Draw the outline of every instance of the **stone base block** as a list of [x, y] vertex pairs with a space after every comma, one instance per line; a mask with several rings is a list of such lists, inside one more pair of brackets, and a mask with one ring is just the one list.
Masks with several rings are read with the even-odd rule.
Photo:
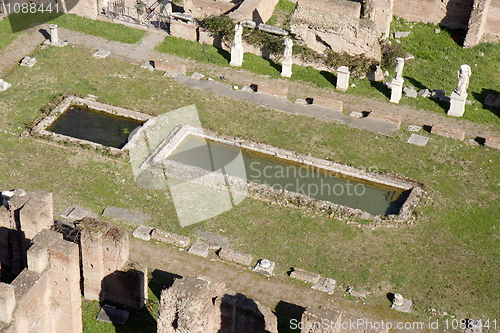
[[288, 88], [277, 84], [269, 83], [265, 82], [267, 83], [262, 83], [258, 84], [257, 91], [257, 92], [275, 96], [280, 97], [287, 98]]
[[374, 119], [390, 122], [397, 124], [397, 129], [399, 129], [402, 121], [400, 116], [396, 114], [384, 112], [377, 111], [373, 111], [369, 113], [368, 117]]
[[151, 233], [153, 230], [153, 228], [144, 225], [140, 225], [133, 233], [133, 236], [136, 238], [143, 239], [141, 240], [149, 241], [151, 238]]
[[198, 240], [189, 248], [188, 252], [202, 257], [207, 257], [209, 252], [209, 248], [210, 248], [208, 243]]
[[151, 233], [151, 238], [158, 241], [174, 245], [181, 247], [185, 247], [189, 245], [190, 241], [191, 240], [187, 237], [183, 236], [156, 229]]
[[265, 259], [260, 259], [256, 265], [253, 270], [256, 272], [263, 274], [267, 276], [273, 276], [273, 272], [275, 267], [275, 263], [276, 262]]
[[465, 138], [465, 132], [464, 130], [444, 125], [442, 125], [436, 124], [432, 126], [431, 133], [451, 138], [460, 140], [464, 140]]
[[231, 55], [230, 66], [233, 66], [238, 67], [242, 66], [243, 60], [244, 50], [241, 46], [241, 48], [232, 47], [231, 50]]
[[400, 99], [401, 99], [402, 95], [403, 84], [404, 80], [401, 80], [393, 79], [391, 83], [391, 95], [390, 102], [395, 103], [399, 103]]
[[500, 95], [488, 94], [487, 94], [485, 98], [484, 103], [486, 106], [495, 107], [500, 107]]
[[251, 255], [249, 254], [244, 253], [231, 250], [226, 248], [222, 248], [218, 253], [219, 257], [222, 259], [235, 262], [246, 266], [250, 266], [252, 262], [253, 259]]
[[0, 92], [6, 90], [12, 86], [12, 84], [7, 82], [2, 79], [0, 79]]
[[171, 77], [175, 77], [178, 75], [185, 75], [186, 73], [186, 66], [182, 64], [176, 64], [168, 63], [160, 61], [155, 61], [154, 64], [154, 68], [161, 71], [165, 71], [165, 72], [164, 76]]
[[313, 105], [316, 105], [331, 108], [336, 110], [343, 111], [343, 102], [341, 101], [323, 97], [314, 97], [313, 100]]
[[485, 141], [484, 145], [493, 148], [500, 149], [500, 137], [499, 137], [490, 136], [485, 138]]
[[416, 134], [413, 133], [407, 141], [407, 143], [415, 144], [416, 145], [420, 146], [424, 146], [428, 143], [429, 139], [430, 138], [426, 137]]
[[412, 310], [412, 300], [406, 299], [405, 298], [402, 305], [398, 305], [394, 304], [390, 307], [398, 311], [403, 312], [410, 313]]
[[289, 63], [282, 63], [282, 69], [281, 76], [284, 77], [291, 77], [292, 73], [292, 64], [291, 62]]
[[467, 93], [463, 96], [461, 96], [453, 92], [450, 97], [450, 108], [447, 113], [448, 115], [458, 117], [462, 117], [465, 110], [465, 106], [467, 98]]
[[306, 282], [314, 284], [318, 283], [320, 279], [320, 275], [316, 273], [311, 272], [296, 268], [294, 268], [290, 275], [290, 277]]
[[329, 295], [333, 294], [336, 284], [336, 280], [329, 278], [322, 278], [318, 283], [313, 285], [311, 288], [317, 290], [328, 293]]

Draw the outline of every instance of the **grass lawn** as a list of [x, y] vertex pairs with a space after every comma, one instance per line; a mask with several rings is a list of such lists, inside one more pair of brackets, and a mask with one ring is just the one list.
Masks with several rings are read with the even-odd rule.
[[52, 13], [45, 13], [25, 14], [21, 13], [13, 14], [0, 21], [0, 51], [17, 37], [21, 31], [36, 25], [43, 23], [53, 23], [65, 28], [104, 38], [108, 40], [134, 44], [138, 42], [142, 39], [146, 32], [142, 30], [134, 29], [123, 25], [89, 19], [72, 14], [65, 14], [61, 15], [54, 12]]
[[[498, 206], [500, 189], [500, 154], [495, 150], [484, 147], [474, 147], [460, 141], [434, 136], [425, 148], [405, 143], [410, 133], [403, 129], [391, 138], [308, 117], [290, 115], [197, 90], [191, 90], [157, 72], [153, 72], [111, 59], [93, 59], [89, 49], [70, 46], [63, 48], [50, 48], [36, 51], [37, 64], [34, 68], [17, 67], [3, 78], [14, 85], [0, 95], [0, 157], [2, 165], [0, 184], [3, 189], [22, 188], [28, 190], [39, 188], [53, 192], [56, 214], [74, 202], [100, 212], [107, 206], [123, 207], [144, 212], [152, 217], [152, 226], [190, 236], [198, 229], [223, 234], [237, 250], [249, 252], [256, 258], [270, 258], [278, 262], [278, 275], [293, 266], [311, 270], [336, 279], [343, 286], [351, 285], [372, 291], [365, 305], [367, 311], [375, 312], [387, 306], [386, 292], [399, 292], [415, 302], [415, 313], [408, 318], [426, 318], [430, 307], [464, 318], [495, 318], [500, 307], [500, 283], [498, 276], [500, 249], [500, 210]], [[142, 190], [135, 185], [130, 167], [125, 161], [109, 158], [93, 151], [71, 146], [63, 147], [20, 136], [26, 124], [39, 116], [42, 108], [58, 95], [64, 93], [98, 95], [100, 101], [156, 115], [190, 104], [197, 105], [203, 126], [223, 134], [232, 135], [363, 168], [372, 168], [413, 178], [427, 185], [430, 197], [418, 206], [419, 222], [415, 225], [381, 229], [357, 228], [338, 220], [302, 210], [287, 208], [247, 198], [239, 206], [216, 217], [185, 228], [179, 226], [168, 191]], [[70, 68], [63, 59], [74, 59]]]
[[[472, 101], [472, 105], [467, 105], [464, 118], [480, 124], [489, 124], [500, 132], [500, 108], [493, 108], [482, 104], [487, 93], [500, 94], [500, 76], [496, 75], [500, 66], [500, 44], [483, 44], [469, 49], [465, 49], [458, 45], [454, 39], [456, 32], [442, 29], [440, 34], [434, 33], [435, 25], [419, 23], [409, 23], [401, 19], [393, 20], [392, 31], [412, 31], [409, 37], [401, 39], [401, 43], [405, 51], [415, 56], [415, 60], [409, 61], [405, 66], [403, 74], [405, 81], [404, 86], [413, 86], [418, 90], [426, 88], [430, 90], [437, 89], [445, 89], [449, 95], [456, 86], [458, 69], [461, 64], [470, 64], [473, 73], [471, 77], [468, 92], [468, 99]], [[230, 53], [210, 45], [202, 45], [196, 42], [188, 41], [169, 36], [157, 48], [158, 52], [168, 53], [202, 62], [210, 63], [229, 67]], [[323, 88], [334, 88], [336, 83], [336, 74], [325, 71], [319, 71], [311, 67], [302, 67], [294, 64], [290, 80], [297, 80]], [[281, 65], [272, 61], [250, 53], [245, 53], [242, 68], [258, 74], [268, 75], [272, 78], [281, 78]], [[390, 90], [379, 82], [371, 82], [366, 79], [359, 79], [351, 78], [351, 83], [355, 84], [356, 88], [350, 88], [347, 93], [367, 96], [381, 100], [388, 100], [390, 96]], [[399, 104], [432, 111], [445, 115], [449, 107], [449, 103], [437, 101], [429, 98], [420, 98], [414, 99], [403, 96]], [[393, 75], [393, 68], [387, 69]], [[397, 43], [392, 38], [391, 43]]]

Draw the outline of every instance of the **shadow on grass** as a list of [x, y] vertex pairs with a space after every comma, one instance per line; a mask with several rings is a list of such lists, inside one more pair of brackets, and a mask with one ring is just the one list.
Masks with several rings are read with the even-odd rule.
[[375, 81], [370, 81], [370, 86], [376, 89], [389, 99], [391, 96], [391, 91], [383, 82]]
[[[482, 93], [478, 93], [474, 92], [472, 94], [475, 100], [480, 101], [481, 101], [482, 105], [483, 108], [488, 110], [500, 118], [500, 92], [495, 90], [483, 88], [481, 92]], [[491, 106], [493, 105], [499, 105], [497, 106]], [[487, 95], [492, 95], [490, 96]]]
[[418, 91], [424, 89], [428, 88], [426, 87], [419, 81], [413, 78], [409, 77], [405, 77], [405, 79], [409, 81], [414, 88]]
[[157, 320], [153, 317], [152, 312], [158, 310], [157, 306], [152, 309], [150, 303], [147, 303], [141, 310], [135, 313], [131, 313], [125, 325], [114, 324], [115, 329], [116, 333], [134, 333], [138, 332], [145, 333], [157, 333]]
[[231, 61], [231, 56], [230, 52], [227, 51], [221, 48], [216, 47], [217, 49], [217, 53], [218, 53], [224, 58], [227, 60], [229, 66], [230, 59]]
[[334, 87], [336, 87], [337, 79], [336, 74], [335, 76], [332, 72], [324, 71], [320, 71], [320, 74]]
[[278, 323], [278, 333], [293, 333], [300, 332], [300, 329], [291, 329], [294, 327], [293, 323], [299, 323], [306, 308], [294, 304], [283, 301], [279, 301], [275, 308], [273, 312], [276, 315]]
[[155, 269], [152, 273], [152, 277], [149, 282], [149, 287], [153, 293], [159, 300], [163, 289], [171, 287], [176, 279], [181, 279], [182, 276], [172, 273], [167, 272], [160, 270]]

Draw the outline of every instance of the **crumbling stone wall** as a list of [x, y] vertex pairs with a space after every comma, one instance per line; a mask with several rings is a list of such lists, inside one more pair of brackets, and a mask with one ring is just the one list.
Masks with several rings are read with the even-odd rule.
[[122, 269], [129, 259], [129, 243], [128, 234], [121, 231], [105, 222], [93, 219], [84, 219], [81, 224], [82, 229], [80, 238], [84, 295], [85, 298], [91, 300], [102, 300], [101, 295], [101, 283], [104, 277], [118, 270]]
[[228, 333], [232, 332], [245, 333], [277, 333], [277, 322], [276, 318], [269, 309], [243, 295], [225, 290], [224, 284], [212, 282], [205, 279], [187, 277], [175, 281], [171, 288], [162, 291], [159, 310], [158, 333]]
[[192, 14], [196, 18], [200, 20], [213, 15], [218, 16], [222, 15], [234, 9], [237, 5], [232, 2], [216, 0], [184, 0], [184, 11]]
[[31, 239], [40, 231], [50, 227], [53, 223], [53, 209], [52, 194], [48, 192], [39, 190], [35, 190], [28, 193], [22, 190], [16, 190], [10, 198], [5, 200], [5, 205], [0, 206], [0, 258], [1, 276], [7, 276], [9, 275], [16, 276], [27, 266], [26, 255], [28, 248], [31, 244]]
[[36, 235], [33, 239], [33, 244], [29, 249], [27, 254], [28, 260], [28, 266], [14, 280], [11, 284], [0, 283], [0, 332], [17, 333], [31, 332], [56, 333], [82, 333], [79, 259], [79, 250], [77, 244], [62, 240], [62, 234], [46, 229]]
[[498, 36], [500, 37], [500, 0], [491, 0], [490, 5], [488, 9], [487, 17], [485, 27], [485, 33], [493, 35]]
[[380, 15], [382, 6], [373, 6], [372, 16], [377, 19], [379, 25], [373, 21], [361, 18], [361, 4], [357, 2], [342, 0], [299, 0], [297, 7], [291, 18], [291, 30], [298, 38], [303, 40], [307, 46], [318, 52], [323, 52], [329, 48], [338, 53], [346, 52], [352, 55], [364, 54], [368, 57], [374, 59], [381, 59], [381, 52], [378, 40], [382, 31], [386, 33], [387, 27], [381, 23], [384, 16], [390, 16], [390, 12], [384, 12], [384, 15]]
[[239, 7], [228, 15], [237, 22], [244, 20], [252, 20], [258, 24], [267, 22], [271, 17], [278, 2], [278, 0], [245, 0], [238, 6]]

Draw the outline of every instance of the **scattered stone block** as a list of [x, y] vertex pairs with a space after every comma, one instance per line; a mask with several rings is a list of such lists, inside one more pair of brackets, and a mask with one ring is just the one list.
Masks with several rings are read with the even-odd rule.
[[446, 137], [447, 137], [460, 140], [464, 140], [465, 138], [465, 132], [464, 130], [444, 125], [436, 124], [432, 126], [431, 133]]
[[12, 84], [7, 82], [2, 79], [0, 79], [0, 92], [6, 90], [12, 86]]
[[257, 262], [257, 263], [253, 270], [256, 272], [263, 274], [267, 276], [273, 276], [273, 272], [275, 267], [275, 262], [267, 259], [262, 259]]
[[125, 324], [128, 319], [129, 315], [129, 311], [122, 310], [116, 309], [116, 308], [109, 305], [104, 305], [101, 309], [97, 318], [97, 320], [121, 325]]
[[149, 220], [150, 218], [148, 215], [138, 212], [126, 209], [119, 208], [113, 207], [106, 207], [104, 210], [102, 215], [106, 217], [110, 217], [115, 218], [126, 221], [136, 224], [143, 224]]
[[200, 80], [205, 77], [205, 75], [197, 72], [195, 72], [189, 77], [192, 79], [196, 80]]
[[408, 37], [411, 32], [410, 31], [407, 31], [403, 32], [395, 32], [394, 34], [394, 38], [401, 38]]
[[154, 64], [154, 68], [161, 71], [165, 71], [164, 76], [169, 77], [175, 77], [178, 75], [185, 75], [186, 73], [186, 66], [183, 64], [178, 64], [168, 63], [160, 61], [155, 61]]
[[359, 291], [355, 291], [353, 286], [349, 286], [347, 290], [345, 291], [350, 295], [361, 299], [365, 299], [370, 293], [367, 291], [363, 290]]
[[403, 91], [407, 97], [413, 98], [417, 98], [418, 94], [416, 90], [412, 87], [405, 87], [403, 90]]
[[404, 299], [402, 295], [398, 294], [394, 294], [394, 297], [393, 302], [391, 307], [396, 310], [402, 312], [410, 313], [412, 310], [412, 301], [408, 299]]
[[436, 34], [441, 32], [441, 29], [435, 29], [434, 31]]
[[265, 82], [267, 83], [262, 83], [258, 84], [257, 88], [257, 92], [261, 93], [275, 96], [285, 98], [287, 97], [288, 89], [287, 87], [282, 86], [278, 84], [271, 83]]
[[314, 97], [313, 102], [314, 105], [316, 105], [331, 108], [339, 111], [343, 111], [343, 102], [341, 101], [323, 97]]
[[288, 31], [282, 28], [265, 24], [261, 23], [258, 25], [258, 29], [272, 34], [284, 36], [288, 35]]
[[256, 91], [249, 86], [243, 86], [241, 90], [245, 92], [249, 92], [252, 93]]
[[321, 278], [320, 274], [315, 273], [304, 270], [297, 268], [293, 268], [293, 271], [291, 272], [290, 277], [309, 283], [313, 284], [317, 284]]
[[218, 253], [219, 257], [225, 260], [232, 261], [246, 266], [250, 266], [253, 260], [253, 257], [249, 254], [244, 253], [225, 248], [222, 248]]
[[485, 140], [484, 145], [493, 148], [500, 149], [500, 137], [490, 136], [489, 136], [485, 138]]
[[27, 56], [23, 58], [20, 64], [20, 66], [27, 67], [33, 67], [36, 63], [37, 62], [36, 58]]
[[193, 15], [188, 13], [177, 12], [173, 12], [172, 15], [172, 17], [188, 22], [191, 22], [193, 19]]
[[408, 128], [409, 131], [412, 132], [419, 132], [422, 128], [421, 126], [415, 125], [409, 125]]
[[151, 61], [145, 61], [147, 62], [143, 62], [140, 66], [142, 68], [152, 71], [154, 70], [154, 66], [151, 63]]
[[154, 229], [151, 235], [151, 238], [158, 241], [174, 245], [181, 247], [185, 247], [189, 245], [190, 241], [190, 238], [176, 234], [157, 229]]
[[133, 235], [136, 238], [141, 239], [145, 241], [149, 241], [151, 238], [151, 234], [153, 230], [153, 228], [143, 225], [140, 226], [134, 230]]
[[430, 92], [429, 89], [423, 89], [419, 91], [418, 92], [418, 96], [425, 98], [430, 96]]
[[486, 106], [495, 107], [500, 107], [500, 95], [487, 94], [485, 98], [484, 103]]
[[397, 124], [397, 129], [399, 129], [402, 121], [401, 122], [401, 118], [399, 115], [385, 112], [377, 111], [373, 111], [369, 113], [368, 117], [374, 119], [390, 122]]
[[294, 103], [294, 104], [301, 105], [308, 105], [308, 102], [304, 99], [297, 98]]
[[225, 237], [221, 236], [208, 232], [198, 230], [195, 232], [195, 236], [204, 240], [207, 241], [212, 249], [226, 248], [230, 247], [230, 245]]
[[324, 292], [325, 292], [330, 295], [333, 294], [336, 284], [336, 280], [329, 278], [322, 278], [318, 283], [314, 284], [311, 288], [317, 290]]
[[81, 220], [86, 217], [91, 218], [95, 218], [95, 219], [99, 218], [99, 215], [91, 210], [80, 206], [74, 205], [65, 210], [66, 211], [60, 216], [68, 220], [73, 221], [77, 221]]
[[411, 134], [410, 138], [407, 141], [407, 143], [409, 143], [420, 146], [424, 146], [428, 143], [429, 139], [430, 138], [426, 137], [416, 134]]
[[407, 53], [405, 57], [404, 56], [405, 61], [409, 60], [413, 60], [416, 58], [411, 54]]
[[256, 27], [256, 22], [255, 22], [251, 20], [244, 20], [240, 22], [239, 21], [240, 25], [242, 25], [244, 27], [255, 29]]
[[199, 240], [197, 240], [188, 250], [188, 252], [202, 257], [207, 257], [209, 252], [209, 248], [210, 248], [209, 244], [203, 241]]
[[111, 54], [111, 52], [106, 50], [97, 50], [92, 56], [97, 59], [101, 59], [106, 58]]
[[352, 111], [349, 115], [350, 117], [357, 118], [359, 119], [364, 117], [363, 113], [356, 111]]

